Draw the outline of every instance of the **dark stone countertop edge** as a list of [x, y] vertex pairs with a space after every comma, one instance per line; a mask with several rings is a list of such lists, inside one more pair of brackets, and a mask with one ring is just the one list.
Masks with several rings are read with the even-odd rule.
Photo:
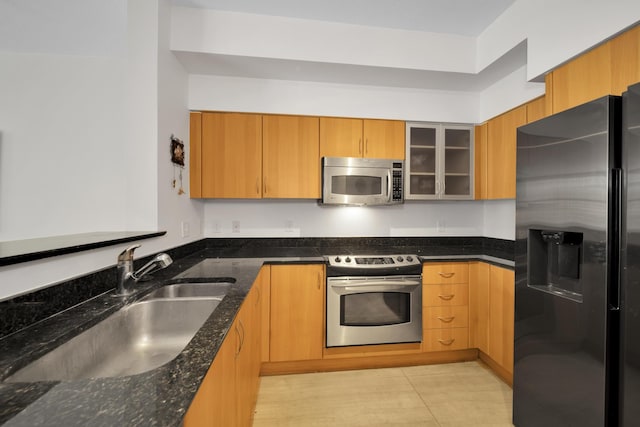
[[[140, 298], [153, 289], [177, 281], [206, 281], [234, 277], [236, 282], [232, 289], [181, 354], [168, 364], [149, 372], [128, 377], [99, 379], [65, 382], [0, 383], [0, 422], [11, 426], [38, 425], [36, 420], [41, 420], [43, 424], [59, 422], [68, 425], [126, 425], [130, 426], [155, 425], [179, 426], [199, 386], [216, 355], [244, 299], [263, 264], [325, 263], [323, 255], [308, 253], [304, 256], [243, 257], [243, 250], [236, 250], [234, 256], [228, 253], [221, 257], [220, 251], [209, 247], [179, 260], [177, 269], [167, 270], [130, 299], [105, 310], [100, 303], [112, 296], [103, 294], [89, 302], [88, 306], [93, 318], [82, 330], [86, 329], [126, 304]], [[423, 253], [419, 257], [424, 261], [451, 261], [474, 260], [489, 262], [504, 267], [512, 267], [513, 261], [485, 255], [468, 254], [448, 255], [427, 255]], [[190, 277], [188, 271], [205, 260], [211, 260], [213, 266], [219, 266], [221, 271], [212, 266], [205, 275]], [[15, 345], [20, 346], [30, 339], [31, 331], [27, 328], [22, 337], [18, 334], [9, 338]], [[73, 322], [73, 309], [52, 318], [52, 321]], [[45, 346], [47, 351], [60, 345], [60, 341], [52, 340]], [[0, 359], [0, 375], [6, 376], [8, 368]], [[150, 405], [150, 395], [160, 400], [162, 405]], [[41, 355], [30, 352], [25, 364]], [[287, 247], [281, 254], [292, 254]], [[231, 275], [228, 269], [231, 264], [235, 269]], [[127, 394], [127, 399], [122, 399], [123, 388]], [[268, 250], [272, 254], [278, 255], [278, 251]], [[95, 315], [96, 305], [101, 314]], [[11, 351], [12, 345], [6, 348]]]
[[0, 242], [0, 266], [5, 266], [52, 257], [95, 249], [165, 235], [166, 231], [151, 232], [147, 231], [134, 231], [124, 232], [97, 232], [39, 238], [11, 241]]

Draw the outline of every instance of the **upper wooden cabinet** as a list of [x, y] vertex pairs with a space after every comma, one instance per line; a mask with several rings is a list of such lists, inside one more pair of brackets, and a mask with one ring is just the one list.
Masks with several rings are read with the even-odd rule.
[[373, 158], [404, 159], [405, 129], [403, 121], [364, 119], [338, 118], [321, 117], [320, 122], [320, 157], [362, 157]]
[[640, 27], [636, 27], [602, 44], [555, 69], [546, 76], [546, 88], [551, 108], [550, 113], [556, 113], [592, 100], [610, 94], [619, 95], [626, 90], [627, 86], [640, 81]]
[[[201, 114], [201, 139], [193, 138], [191, 142], [192, 163], [199, 163], [199, 169], [191, 168], [191, 182], [192, 188], [197, 188], [199, 180], [200, 193], [192, 192], [190, 197], [215, 198], [262, 198], [262, 115], [255, 114], [223, 113], [204, 112], [191, 114]], [[197, 135], [197, 130], [192, 127], [191, 136]], [[192, 119], [192, 124], [197, 123], [197, 119]]]
[[531, 123], [547, 116], [546, 96], [542, 96], [524, 104], [526, 108], [527, 123]]
[[487, 181], [487, 199], [515, 198], [516, 190], [516, 146], [517, 128], [527, 123], [527, 107], [523, 105], [488, 121], [486, 146], [487, 152], [487, 163], [486, 167]]
[[263, 120], [263, 137], [262, 158], [263, 174], [262, 185], [263, 189], [262, 194], [264, 198], [306, 198], [317, 199], [321, 198], [320, 179], [319, 130], [319, 118], [315, 117], [272, 115], [264, 115]]
[[475, 127], [475, 157], [474, 172], [475, 177], [474, 181], [475, 185], [474, 199], [487, 199], [488, 193], [488, 179], [487, 175], [488, 153], [487, 141], [488, 137], [488, 124], [484, 123]]

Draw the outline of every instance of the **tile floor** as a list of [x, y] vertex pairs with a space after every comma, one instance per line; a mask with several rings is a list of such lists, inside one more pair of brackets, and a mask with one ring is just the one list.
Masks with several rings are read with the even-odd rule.
[[511, 426], [512, 400], [512, 389], [480, 362], [458, 363], [409, 367], [262, 377], [254, 419], [253, 427], [278, 426], [415, 426], [442, 427], [487, 426], [496, 427]]

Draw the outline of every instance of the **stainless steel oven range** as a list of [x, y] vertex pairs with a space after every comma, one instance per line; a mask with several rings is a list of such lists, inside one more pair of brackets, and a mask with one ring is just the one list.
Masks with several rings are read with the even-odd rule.
[[327, 347], [395, 343], [418, 342], [422, 341], [422, 296], [421, 263], [417, 255], [328, 255], [326, 313], [327, 330], [326, 343]]

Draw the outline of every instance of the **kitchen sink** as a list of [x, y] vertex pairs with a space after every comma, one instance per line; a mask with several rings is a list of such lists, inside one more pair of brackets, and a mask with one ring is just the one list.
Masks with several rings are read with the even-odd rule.
[[232, 283], [228, 282], [208, 282], [204, 283], [186, 283], [168, 284], [153, 291], [142, 299], [144, 300], [170, 298], [221, 298], [225, 296], [229, 289]]
[[187, 345], [221, 301], [230, 283], [189, 283], [168, 285], [154, 291], [141, 300], [124, 307], [100, 322], [8, 377], [5, 382], [59, 381], [92, 378], [128, 376], [145, 372], [159, 367], [174, 359]]

